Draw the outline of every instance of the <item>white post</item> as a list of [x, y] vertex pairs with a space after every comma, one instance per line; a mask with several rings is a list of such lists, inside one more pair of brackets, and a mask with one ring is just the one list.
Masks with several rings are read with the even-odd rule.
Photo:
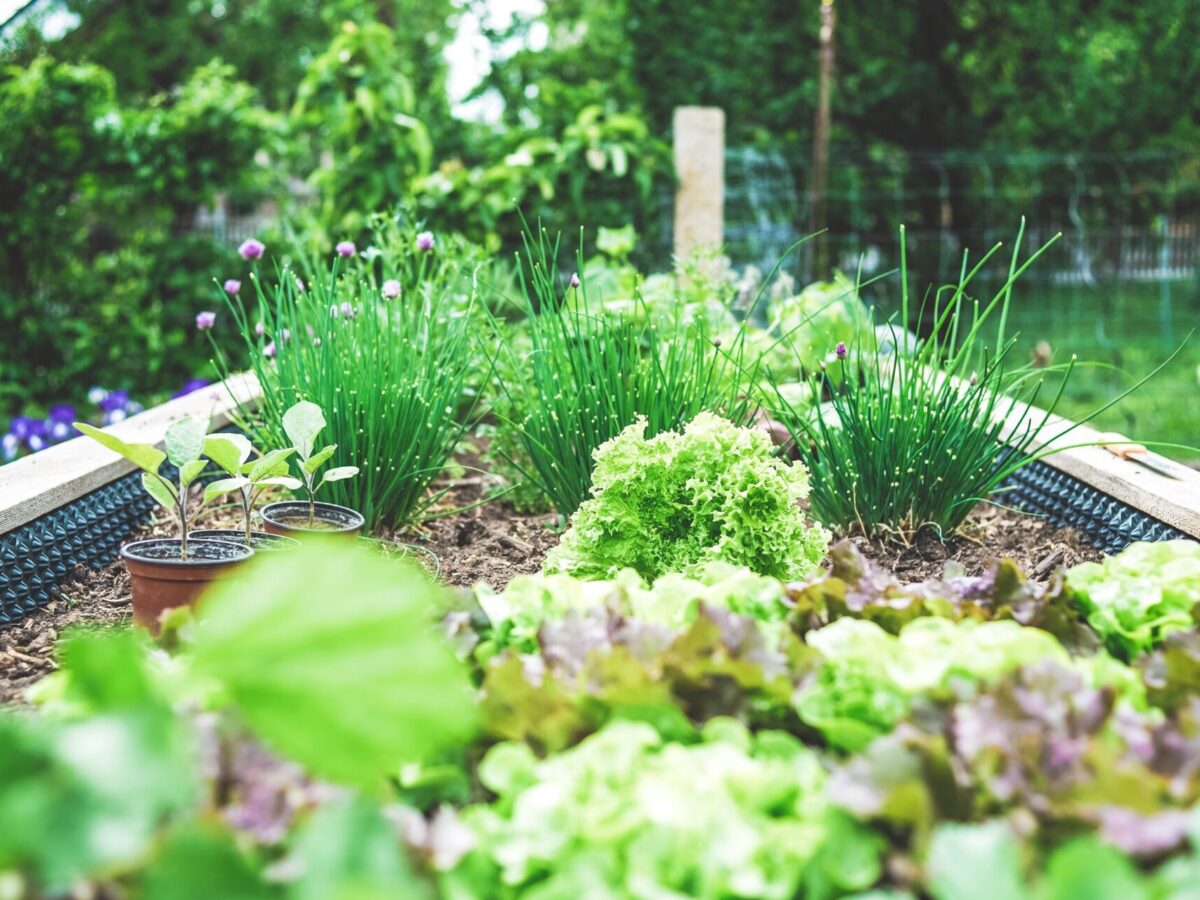
[[722, 109], [711, 107], [680, 107], [675, 110], [673, 123], [674, 159], [678, 184], [675, 199], [674, 224], [674, 250], [677, 258], [684, 259], [698, 248], [718, 248], [723, 242], [724, 172], [724, 113]]

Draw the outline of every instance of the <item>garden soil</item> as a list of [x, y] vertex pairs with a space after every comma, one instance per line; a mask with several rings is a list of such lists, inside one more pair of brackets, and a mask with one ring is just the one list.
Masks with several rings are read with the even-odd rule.
[[[491, 480], [478, 473], [479, 458], [464, 460], [473, 475], [442, 485], [446, 490], [432, 518], [422, 528], [402, 534], [384, 533], [375, 537], [391, 555], [411, 556], [449, 585], [466, 587], [482, 580], [500, 589], [518, 575], [535, 572], [558, 539], [552, 514], [520, 514], [504, 501], [481, 502]], [[912, 541], [873, 541], [851, 536], [863, 553], [894, 572], [901, 581], [917, 581], [941, 575], [950, 561], [961, 565], [967, 574], [980, 574], [995, 557], [1009, 557], [1036, 580], [1044, 581], [1058, 568], [1102, 557], [1086, 538], [1071, 529], [1059, 529], [1043, 520], [998, 507], [978, 506], [959, 535], [946, 543], [925, 532]], [[0, 628], [0, 703], [21, 703], [25, 689], [57, 668], [54, 644], [66, 629], [76, 626], [130, 627], [129, 578], [120, 561], [99, 571], [81, 570], [49, 604], [11, 625]], [[197, 527], [236, 527], [236, 513], [228, 508], [207, 512]], [[171, 536], [171, 523], [156, 519], [138, 537]]]

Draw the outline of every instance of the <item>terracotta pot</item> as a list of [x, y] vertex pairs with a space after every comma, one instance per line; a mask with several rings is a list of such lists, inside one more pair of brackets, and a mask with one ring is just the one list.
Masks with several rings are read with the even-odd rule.
[[[251, 531], [250, 548], [256, 551], [265, 551], [269, 552], [294, 549], [299, 546], [299, 542], [292, 538], [262, 531]], [[189, 539], [213, 540], [245, 546], [245, 532], [239, 529], [203, 529], [189, 532]]]
[[166, 610], [179, 606], [192, 605], [198, 596], [214, 581], [227, 575], [252, 556], [255, 551], [240, 544], [210, 540], [188, 539], [188, 560], [180, 560], [181, 544], [180, 539], [153, 539], [134, 542], [123, 547], [120, 553], [131, 576], [132, 607], [135, 622], [156, 635], [159, 629], [159, 617]]
[[314, 508], [314, 520], [316, 527], [309, 528], [309, 503], [305, 501], [284, 501], [265, 505], [260, 512], [264, 528], [268, 533], [302, 539], [307, 536], [329, 535], [357, 537], [366, 523], [363, 516], [351, 509], [339, 505], [317, 502]]

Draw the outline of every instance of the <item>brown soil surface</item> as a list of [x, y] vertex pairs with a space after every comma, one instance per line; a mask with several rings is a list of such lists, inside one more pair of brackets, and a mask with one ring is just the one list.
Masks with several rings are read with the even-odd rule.
[[[483, 580], [500, 589], [517, 575], [538, 571], [548, 550], [558, 542], [552, 514], [523, 515], [501, 500], [477, 505], [493, 481], [478, 473], [479, 461], [475, 456], [462, 460], [473, 474], [442, 485], [450, 489], [440, 501], [434, 518], [407, 534], [378, 534], [389, 553], [410, 555], [451, 585], [466, 587]], [[979, 506], [959, 536], [944, 544], [926, 533], [911, 542], [854, 540], [865, 554], [893, 571], [901, 581], [916, 581], [943, 574], [947, 562], [958, 562], [968, 574], [980, 574], [994, 557], [1010, 557], [1037, 580], [1045, 580], [1055, 569], [1102, 556], [1078, 531], [1055, 528], [1046, 521], [997, 507]], [[130, 621], [129, 579], [119, 561], [98, 572], [82, 570], [74, 581], [63, 586], [59, 598], [14, 624], [0, 629], [0, 703], [20, 702], [24, 689], [57, 668], [53, 647], [64, 629], [75, 625], [122, 626]], [[238, 512], [226, 506], [203, 514], [197, 528], [238, 527]], [[173, 525], [157, 519], [136, 537], [173, 536]]]

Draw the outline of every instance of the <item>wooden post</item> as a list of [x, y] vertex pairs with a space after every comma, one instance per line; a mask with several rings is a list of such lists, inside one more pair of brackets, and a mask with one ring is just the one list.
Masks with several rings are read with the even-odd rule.
[[[834, 0], [821, 0], [820, 49], [818, 100], [814, 123], [810, 193], [810, 232], [821, 232], [826, 226], [826, 191], [828, 179], [831, 93], [835, 62], [834, 34], [836, 22]], [[826, 234], [815, 238], [812, 267], [808, 277], [814, 280], [829, 278], [828, 244]]]
[[675, 110], [673, 123], [674, 160], [678, 184], [675, 199], [674, 230], [674, 251], [677, 259], [683, 259], [699, 248], [719, 248], [723, 242], [724, 172], [724, 113], [722, 109], [711, 107], [680, 107]]

